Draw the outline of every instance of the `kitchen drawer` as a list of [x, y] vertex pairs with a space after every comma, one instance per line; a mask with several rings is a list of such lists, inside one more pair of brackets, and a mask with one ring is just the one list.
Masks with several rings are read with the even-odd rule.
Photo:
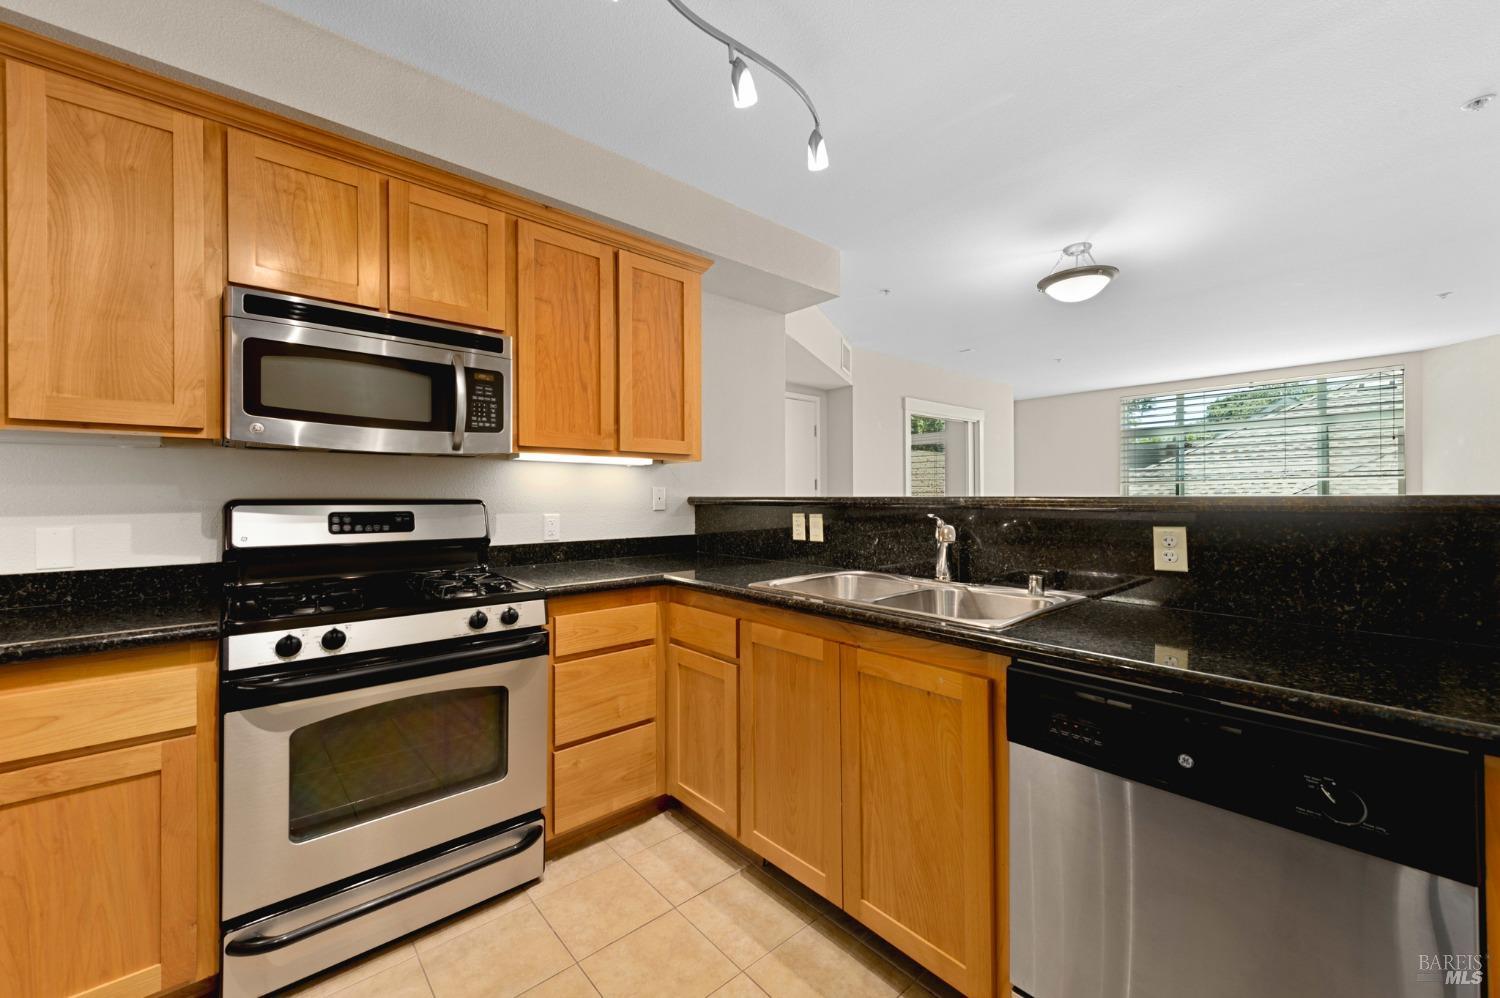
[[658, 792], [657, 724], [652, 722], [554, 752], [554, 782], [553, 835], [566, 832], [654, 798]]
[[658, 626], [656, 602], [636, 604], [561, 615], [554, 618], [553, 653], [556, 657], [575, 655], [608, 648], [656, 640]]
[[188, 653], [175, 648], [144, 650], [7, 667], [0, 681], [0, 766], [30, 758], [48, 756], [118, 742], [193, 730], [197, 724], [197, 664]]
[[738, 654], [737, 623], [735, 618], [727, 615], [679, 604], [671, 604], [668, 608], [668, 632], [672, 641], [707, 652], [725, 659], [736, 659]]
[[658, 683], [657, 650], [655, 644], [559, 663], [554, 668], [554, 744], [564, 745], [652, 719], [656, 716]]

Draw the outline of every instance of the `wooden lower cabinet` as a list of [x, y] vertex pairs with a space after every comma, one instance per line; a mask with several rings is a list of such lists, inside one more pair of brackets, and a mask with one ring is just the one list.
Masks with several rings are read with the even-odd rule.
[[844, 909], [967, 995], [990, 994], [993, 986], [994, 896], [984, 885], [994, 885], [994, 780], [989, 681], [980, 677], [857, 648], [845, 648], [843, 661], [844, 817]]
[[742, 623], [740, 671], [741, 818], [739, 839], [742, 843], [836, 904], [843, 898], [841, 830], [839, 715], [840, 646], [830, 640], [759, 623]]
[[196, 963], [195, 735], [48, 763], [0, 774], [0, 856], [4, 856], [6, 889], [0, 892], [0, 921], [7, 941], [0, 948], [0, 981], [8, 982], [5, 993], [21, 995], [77, 995], [104, 988], [110, 996], [145, 996], [193, 982]]
[[668, 711], [666, 716], [668, 753], [668, 793], [705, 820], [732, 836], [738, 834], [739, 794], [738, 765], [738, 665], [673, 644], [668, 648]]
[[7, 666], [0, 686], [0, 994], [36, 996], [94, 995], [127, 998], [171, 991], [211, 977], [218, 968], [217, 785], [217, 665], [213, 644], [173, 646]]
[[553, 790], [554, 807], [553, 822], [554, 834], [566, 833], [652, 799], [658, 792], [657, 726], [652, 722], [556, 751], [554, 755]]

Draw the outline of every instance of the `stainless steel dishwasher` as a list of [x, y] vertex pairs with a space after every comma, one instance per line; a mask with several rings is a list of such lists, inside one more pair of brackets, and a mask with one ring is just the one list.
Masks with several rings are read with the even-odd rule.
[[1037, 663], [1018, 663], [1008, 672], [1008, 730], [1010, 741], [1010, 921], [1012, 982], [1018, 994], [1039, 998], [1478, 998], [1485, 968], [1480, 963], [1478, 763], [1464, 752], [1356, 732], [1092, 677]]

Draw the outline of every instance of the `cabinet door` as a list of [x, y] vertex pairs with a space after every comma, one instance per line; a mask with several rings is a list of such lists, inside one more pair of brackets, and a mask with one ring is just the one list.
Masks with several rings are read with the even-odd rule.
[[738, 671], [735, 665], [673, 644], [668, 648], [668, 792], [690, 809], [731, 836], [738, 832]]
[[380, 178], [376, 172], [243, 131], [229, 132], [228, 179], [229, 278], [232, 282], [373, 308], [382, 308], [384, 295]]
[[517, 224], [516, 434], [518, 447], [613, 451], [616, 445], [616, 347], [614, 295], [614, 250], [602, 244], [523, 220]]
[[989, 683], [983, 678], [851, 647], [845, 651], [843, 685], [845, 840], [844, 909], [967, 995], [992, 993], [994, 909], [992, 771]]
[[761, 624], [742, 622], [740, 682], [742, 782], [740, 839], [746, 846], [837, 904], [842, 896], [841, 856], [839, 646], [833, 642]]
[[72, 995], [91, 991], [129, 998], [171, 989], [193, 981], [197, 958], [195, 737], [189, 736], [52, 762], [0, 774], [0, 856], [4, 856], [6, 888], [0, 898], [0, 993], [22, 995]]
[[505, 215], [495, 209], [394, 179], [388, 182], [390, 242], [389, 257], [389, 290], [391, 311], [498, 329], [505, 327]]
[[701, 381], [701, 305], [700, 274], [621, 251], [620, 256], [619, 303], [619, 430], [621, 451], [697, 457], [700, 451]]
[[8, 419], [194, 432], [212, 426], [210, 380], [217, 384], [217, 324], [205, 268], [207, 254], [205, 125], [201, 118], [14, 61], [5, 63], [7, 309], [5, 415]]

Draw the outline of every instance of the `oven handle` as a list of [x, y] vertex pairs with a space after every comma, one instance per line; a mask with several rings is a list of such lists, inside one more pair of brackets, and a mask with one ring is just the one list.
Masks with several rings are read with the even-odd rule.
[[512, 857], [530, 849], [543, 835], [543, 825], [534, 823], [518, 841], [496, 852], [475, 859], [450, 869], [278, 935], [252, 937], [234, 940], [226, 945], [225, 954], [229, 956], [254, 956], [284, 948], [363, 916], [447, 883], [477, 870]]
[[234, 700], [234, 705], [225, 704], [226, 709], [233, 711], [311, 698], [329, 693], [363, 688], [453, 671], [476, 665], [495, 664], [545, 655], [549, 645], [548, 631], [538, 631], [518, 640], [414, 658], [387, 661], [330, 672], [316, 671], [294, 676], [274, 675], [232, 680], [225, 683], [226, 700]]
[[452, 436], [452, 449], [457, 452], [462, 449], [465, 440], [467, 419], [467, 395], [466, 374], [463, 361], [457, 354], [451, 354], [450, 359], [455, 372], [455, 423]]

